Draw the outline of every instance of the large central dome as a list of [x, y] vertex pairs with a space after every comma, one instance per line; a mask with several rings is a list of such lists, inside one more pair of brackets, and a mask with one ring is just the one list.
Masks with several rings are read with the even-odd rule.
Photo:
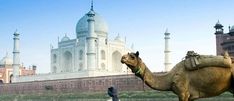
[[[94, 23], [95, 33], [99, 36], [107, 36], [108, 28], [106, 21], [101, 17], [98, 13], [94, 12], [95, 14], [94, 18], [95, 22], [94, 21], [95, 25]], [[87, 23], [88, 16], [85, 14], [78, 22], [76, 26], [76, 30], [77, 38], [79, 37], [86, 36], [88, 33], [88, 21]]]

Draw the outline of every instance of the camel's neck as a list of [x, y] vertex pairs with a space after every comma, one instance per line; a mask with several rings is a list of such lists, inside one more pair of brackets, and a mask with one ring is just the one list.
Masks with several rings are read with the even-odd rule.
[[153, 89], [158, 90], [167, 91], [171, 89], [172, 73], [168, 72], [170, 73], [160, 74], [154, 75], [146, 66], [144, 63], [140, 63], [140, 65], [139, 65], [141, 69], [141, 71], [139, 75], [135, 75], [141, 78], [147, 85]]

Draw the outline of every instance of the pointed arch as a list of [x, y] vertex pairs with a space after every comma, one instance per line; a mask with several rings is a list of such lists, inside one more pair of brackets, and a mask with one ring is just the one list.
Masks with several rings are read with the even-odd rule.
[[112, 68], [114, 69], [111, 69], [115, 72], [121, 72], [122, 70], [122, 65], [120, 61], [121, 57], [121, 53], [118, 51], [116, 51], [112, 53]]
[[63, 58], [63, 66], [64, 72], [71, 72], [72, 70], [72, 53], [68, 51], [66, 51], [65, 53], [64, 51]]
[[81, 51], [80, 49], [79, 54], [79, 60], [83, 60], [83, 54], [84, 54], [82, 49]]
[[53, 54], [53, 63], [56, 63], [57, 61], [57, 55], [55, 54]]
[[101, 50], [101, 59], [104, 60], [106, 59], [106, 54], [104, 50]]
[[10, 74], [10, 78], [9, 83], [12, 83], [13, 78], [13, 74]]

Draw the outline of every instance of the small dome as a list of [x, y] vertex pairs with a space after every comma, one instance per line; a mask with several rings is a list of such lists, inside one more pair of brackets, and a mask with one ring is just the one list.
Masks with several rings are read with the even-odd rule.
[[119, 34], [115, 37], [115, 39], [113, 40], [120, 42], [124, 42], [122, 38], [121, 38]]
[[218, 21], [215, 25], [214, 28], [222, 28], [223, 26], [219, 21], [218, 19]]
[[[88, 12], [90, 13], [94, 13], [95, 14], [94, 17], [95, 24], [94, 25], [95, 30], [94, 30], [97, 34], [102, 36], [106, 36], [106, 35], [108, 31], [108, 27], [106, 21], [102, 18], [104, 17], [102, 17], [97, 13], [93, 11]], [[86, 13], [78, 22], [76, 26], [76, 30], [77, 38], [81, 36], [83, 36], [87, 34], [88, 34], [88, 23], [87, 21], [88, 17]]]
[[8, 52], [5, 57], [4, 56], [0, 62], [1, 65], [12, 65], [13, 63], [12, 57], [11, 59], [8, 54]]
[[230, 30], [230, 32], [234, 32], [234, 25], [233, 25]]
[[60, 40], [63, 41], [67, 41], [71, 39], [66, 35]]

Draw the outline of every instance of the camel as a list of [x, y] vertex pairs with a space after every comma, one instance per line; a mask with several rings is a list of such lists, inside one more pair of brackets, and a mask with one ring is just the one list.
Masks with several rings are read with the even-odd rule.
[[164, 91], [171, 91], [175, 93], [178, 97], [179, 101], [193, 101], [197, 99], [202, 98], [210, 97], [219, 95], [224, 92], [226, 91], [230, 91], [230, 93], [233, 89], [232, 86], [233, 80], [232, 82], [233, 68], [213, 67], [207, 67], [200, 69], [192, 71], [185, 70], [184, 65], [180, 63], [176, 64], [172, 69], [172, 70], [164, 74], [160, 74], [154, 75], [147, 67], [144, 63], [139, 56], [139, 52], [138, 51], [135, 53], [129, 53], [125, 55], [122, 56], [121, 61], [122, 63], [127, 65], [137, 77], [139, 77], [151, 88], [155, 90]]

